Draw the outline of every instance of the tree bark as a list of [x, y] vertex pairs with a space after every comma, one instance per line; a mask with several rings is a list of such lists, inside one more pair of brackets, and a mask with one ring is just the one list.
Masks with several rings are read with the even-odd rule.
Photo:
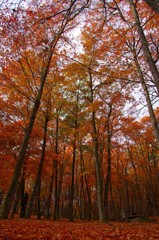
[[74, 193], [74, 183], [75, 167], [76, 151], [76, 138], [74, 139], [73, 150], [73, 154], [72, 165], [72, 169], [71, 178], [72, 176], [71, 181], [70, 193], [69, 206], [69, 220], [71, 221], [75, 220], [74, 219], [73, 209], [74, 211], [73, 207]]
[[[83, 182], [84, 180], [86, 187], [86, 192], [88, 204], [87, 203], [88, 207], [88, 213], [86, 215], [87, 220], [89, 220], [90, 222], [91, 218], [91, 204], [92, 206], [91, 201], [90, 190], [88, 186], [88, 183], [86, 173], [84, 161], [83, 154], [82, 143], [80, 143], [80, 160], [82, 171], [83, 176], [84, 174], [84, 178]], [[87, 209], [87, 206], [86, 207]]]
[[[73, 146], [73, 155], [72, 164], [71, 183], [70, 195], [69, 204], [69, 220], [72, 221], [74, 220], [74, 216], [73, 211], [74, 211], [73, 207], [74, 193], [74, 185], [75, 169], [76, 153], [77, 146], [75, 145], [77, 145], [76, 140], [77, 142], [77, 134], [75, 131], [74, 135]], [[78, 127], [78, 103], [79, 99], [78, 92], [76, 98], [77, 105], [75, 111], [74, 130], [75, 129], [76, 131]]]
[[142, 27], [140, 22], [139, 15], [136, 8], [134, 3], [133, 0], [128, 0], [130, 5], [133, 16], [138, 33], [142, 44], [143, 53], [145, 58], [145, 60], [149, 68], [150, 73], [151, 72], [154, 82], [155, 85], [159, 96], [159, 73], [157, 67], [153, 58], [150, 51], [148, 43], [146, 38]]
[[39, 219], [40, 221], [41, 217], [41, 200], [40, 196], [41, 188], [41, 178], [38, 185], [37, 194], [37, 219]]
[[155, 13], [159, 15], [159, 0], [144, 0]]
[[51, 177], [50, 180], [49, 187], [49, 191], [46, 203], [46, 214], [45, 214], [47, 219], [50, 219], [50, 211], [51, 201], [53, 186], [54, 176], [54, 172], [53, 172]]
[[31, 196], [30, 200], [29, 200], [27, 208], [25, 217], [28, 218], [32, 217], [31, 216], [33, 205], [34, 200], [35, 196], [41, 197], [39, 196], [38, 196], [40, 192], [41, 178], [42, 171], [45, 158], [46, 138], [47, 140], [47, 127], [49, 119], [48, 116], [45, 116], [44, 132], [42, 148], [41, 157], [37, 173], [35, 182], [33, 190]]
[[140, 79], [141, 84], [143, 89], [146, 100], [149, 113], [151, 122], [153, 127], [154, 133], [156, 140], [158, 150], [159, 148], [159, 129], [155, 114], [153, 108], [150, 97], [149, 92], [147, 86], [145, 82], [144, 76], [140, 66], [137, 58], [136, 53], [134, 53], [134, 58], [137, 69], [139, 73]]
[[[94, 147], [95, 155], [95, 159], [96, 173], [96, 177], [97, 195], [97, 202], [98, 206], [99, 220], [100, 222], [104, 222], [105, 221], [104, 210], [102, 195], [102, 183], [100, 166], [99, 151], [99, 144], [98, 139], [96, 125], [95, 112], [93, 109], [92, 114], [92, 120], [93, 138]], [[92, 80], [93, 82], [91, 70], [89, 67], [89, 79], [90, 93], [91, 95], [90, 100], [92, 104], [94, 101], [93, 83]]]
[[[54, 220], [58, 219], [59, 218], [58, 213], [59, 213], [58, 206], [59, 206], [58, 201], [58, 164], [57, 160], [53, 160], [54, 176], [55, 185], [53, 186], [55, 186], [54, 189], [54, 200], [55, 198], [54, 205]], [[59, 116], [58, 109], [56, 109], [56, 126], [55, 139], [56, 137], [55, 142], [55, 154], [58, 154], [58, 136], [59, 132], [58, 134], [59, 128]]]
[[22, 176], [21, 185], [20, 196], [21, 194], [20, 199], [20, 218], [24, 218], [25, 216], [27, 203], [28, 199], [28, 195], [25, 191], [25, 180], [24, 176]]
[[112, 136], [111, 132], [110, 123], [110, 119], [112, 111], [112, 104], [109, 105], [108, 121], [107, 132], [108, 136], [107, 141], [107, 147], [108, 159], [107, 164], [108, 162], [107, 169], [107, 173], [105, 185], [104, 194], [104, 208], [105, 216], [108, 220], [108, 197], [110, 184], [111, 170], [111, 134]]
[[0, 219], [7, 219], [10, 211], [11, 205], [13, 200], [13, 196], [16, 189], [21, 172], [22, 167], [25, 160], [27, 150], [31, 134], [36, 116], [38, 110], [40, 105], [40, 101], [42, 94], [44, 86], [44, 85], [48, 72], [52, 56], [52, 50], [49, 54], [46, 67], [41, 78], [41, 82], [37, 97], [35, 101], [34, 105], [30, 118], [28, 126], [25, 132], [24, 138], [20, 151], [19, 156], [17, 161], [11, 183], [10, 185], [7, 193], [2, 207], [1, 208], [0, 215]]
[[42, 72], [39, 90], [32, 110], [29, 122], [27, 129], [26, 129], [23, 141], [19, 154], [18, 160], [17, 160], [15, 168], [11, 182], [9, 187], [4, 201], [0, 211], [0, 219], [7, 219], [9, 214], [10, 210], [13, 200], [13, 196], [16, 190], [16, 189], [21, 172], [22, 167], [25, 160], [27, 150], [30, 138], [37, 112], [39, 108], [45, 82], [48, 74], [51, 61], [53, 53], [57, 44], [67, 25], [81, 13], [89, 4], [89, 0], [87, 0], [84, 4], [77, 9], [75, 7], [76, 1], [72, 1], [70, 2], [70, 6], [64, 11], [65, 13], [59, 29], [55, 35], [55, 36], [50, 45], [48, 56], [46, 60], [46, 65]]

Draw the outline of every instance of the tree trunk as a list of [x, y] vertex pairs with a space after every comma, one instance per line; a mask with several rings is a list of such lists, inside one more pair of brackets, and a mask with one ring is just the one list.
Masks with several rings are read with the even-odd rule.
[[84, 177], [86, 188], [86, 192], [88, 204], [87, 203], [88, 207], [88, 213], [86, 214], [87, 220], [89, 220], [90, 222], [91, 218], [91, 204], [92, 206], [91, 201], [90, 190], [88, 186], [88, 183], [86, 173], [84, 161], [83, 156], [82, 143], [80, 143], [80, 159], [82, 171], [83, 175], [84, 173]]
[[134, 19], [137, 30], [142, 44], [143, 53], [145, 58], [145, 60], [149, 68], [149, 71], [151, 72], [159, 97], [159, 73], [154, 60], [152, 56], [149, 48], [148, 43], [143, 30], [140, 22], [139, 15], [136, 8], [134, 3], [133, 0], [128, 0], [131, 8], [131, 10], [133, 14]]
[[112, 133], [111, 135], [110, 123], [110, 119], [112, 111], [112, 104], [110, 104], [109, 107], [108, 119], [107, 134], [108, 134], [107, 139], [107, 150], [108, 158], [107, 165], [108, 163], [107, 168], [107, 173], [105, 185], [104, 194], [104, 208], [105, 216], [108, 220], [108, 197], [110, 184], [111, 170], [111, 137]]
[[[54, 200], [55, 198], [54, 205], [54, 220], [58, 219], [59, 218], [58, 213], [59, 213], [58, 206], [59, 206], [58, 201], [58, 162], [56, 158], [55, 160], [53, 160], [54, 176], [55, 183], [54, 187], [55, 185], [54, 190]], [[59, 113], [57, 108], [56, 111], [56, 124], [55, 139], [56, 137], [55, 142], [55, 154], [58, 154], [58, 137], [59, 131], [58, 133], [59, 129]]]
[[10, 218], [12, 218], [10, 219], [14, 218], [14, 214], [15, 214], [19, 207], [18, 203], [19, 205], [20, 195], [20, 183], [19, 181], [18, 185], [15, 196], [15, 200], [11, 210]]
[[[145, 162], [144, 163], [146, 164], [142, 165], [143, 171], [145, 171], [145, 174], [147, 178], [147, 188], [149, 197], [148, 198], [148, 210], [150, 215], [154, 215], [155, 216], [157, 212], [156, 204], [155, 191], [153, 182], [153, 178], [151, 170], [152, 165], [151, 164], [149, 153], [145, 156], [145, 152], [144, 148], [141, 144], [139, 145], [140, 149], [141, 155]], [[147, 147], [148, 149], [148, 146]]]
[[159, 129], [158, 125], [154, 112], [153, 107], [151, 103], [151, 101], [148, 90], [147, 85], [146, 85], [144, 77], [140, 66], [136, 55], [135, 50], [134, 51], [134, 58], [137, 69], [139, 73], [140, 79], [140, 81], [142, 85], [143, 91], [144, 89], [144, 93], [146, 100], [148, 109], [150, 117], [150, 118], [153, 128], [156, 139], [157, 147], [159, 150]]
[[149, 6], [153, 11], [159, 15], [159, 0], [144, 0]]
[[49, 219], [50, 219], [50, 210], [51, 202], [52, 192], [53, 186], [54, 176], [54, 172], [53, 172], [50, 180], [49, 189], [48, 197], [46, 203], [46, 218]]
[[[73, 151], [72, 168], [72, 172], [71, 176], [72, 176], [71, 182], [71, 186], [69, 205], [69, 220], [72, 221], [74, 220], [73, 212], [73, 208], [74, 192], [74, 184], [75, 170], [75, 166], [76, 154], [77, 142], [76, 144], [77, 140], [77, 134], [75, 131], [74, 135], [73, 146]], [[79, 94], [77, 91], [76, 100], [77, 105], [75, 107], [75, 114], [74, 118], [75, 116], [74, 123], [74, 130], [77, 130], [78, 126], [78, 106], [79, 98]]]
[[32, 192], [31, 197], [28, 204], [25, 217], [28, 218], [32, 217], [31, 216], [33, 204], [35, 196], [38, 196], [39, 198], [38, 193], [40, 192], [39, 190], [41, 182], [41, 176], [44, 162], [45, 158], [46, 139], [47, 137], [47, 127], [49, 119], [48, 116], [45, 116], [44, 132], [42, 148], [41, 157], [37, 173], [35, 182], [34, 187]]
[[13, 196], [15, 192], [18, 182], [21, 172], [22, 167], [25, 160], [27, 148], [28, 148], [29, 141], [33, 127], [37, 112], [39, 108], [41, 96], [42, 96], [43, 89], [44, 85], [47, 75], [50, 63], [52, 56], [52, 52], [50, 52], [47, 63], [47, 65], [41, 78], [41, 83], [36, 100], [35, 101], [34, 105], [30, 118], [28, 126], [25, 132], [24, 139], [22, 144], [17, 162], [15, 167], [13, 176], [8, 191], [6, 195], [5, 200], [2, 207], [1, 208], [0, 215], [0, 219], [7, 219], [10, 211], [11, 205], [13, 200]]
[[69, 220], [72, 221], [74, 220], [73, 212], [73, 208], [74, 192], [74, 183], [75, 167], [76, 151], [76, 137], [74, 137], [73, 152], [72, 166], [72, 170], [71, 177], [72, 175], [71, 182], [70, 196], [69, 203]]
[[142, 195], [140, 189], [140, 181], [138, 179], [137, 167], [134, 161], [133, 156], [133, 149], [129, 145], [127, 142], [127, 148], [129, 156], [129, 158], [131, 162], [134, 172], [135, 176], [135, 182], [136, 186], [135, 188], [137, 193], [138, 199], [136, 199], [137, 204], [138, 202], [139, 209], [138, 214], [142, 214], [143, 210], [142, 209], [142, 204], [143, 200], [142, 199]]
[[[95, 155], [95, 159], [96, 173], [96, 177], [97, 195], [97, 202], [98, 206], [99, 220], [100, 222], [104, 222], [105, 221], [104, 210], [103, 202], [102, 197], [102, 182], [100, 166], [99, 151], [99, 144], [98, 139], [96, 125], [95, 112], [93, 109], [92, 114], [92, 120], [93, 138], [94, 147]], [[94, 101], [93, 83], [92, 80], [93, 82], [92, 76], [91, 69], [89, 69], [89, 82], [91, 98], [90, 99], [91, 103], [95, 102]]]
[[21, 187], [20, 196], [21, 194], [20, 199], [20, 218], [24, 218], [25, 216], [27, 203], [28, 199], [28, 195], [25, 191], [25, 180], [23, 175], [21, 182]]
[[74, 19], [89, 5], [89, 1], [87, 1], [81, 6], [80, 6], [77, 10], [75, 5], [77, 1], [71, 1], [69, 7], [63, 12], [65, 13], [63, 19], [59, 28], [56, 33], [54, 38], [51, 43], [50, 46], [47, 59], [46, 60], [46, 64], [44, 69], [42, 69], [42, 73], [41, 77], [40, 86], [37, 97], [34, 104], [27, 129], [26, 129], [23, 141], [15, 168], [11, 182], [9, 187], [4, 201], [0, 211], [0, 219], [7, 219], [9, 214], [10, 210], [13, 200], [13, 196], [16, 190], [16, 189], [21, 172], [22, 167], [25, 160], [27, 148], [28, 148], [29, 141], [34, 124], [37, 112], [39, 108], [45, 82], [48, 74], [51, 61], [53, 53], [57, 44], [67, 25]]
[[41, 185], [41, 180], [40, 178], [40, 183], [38, 184], [38, 188], [37, 192], [38, 190], [37, 195], [37, 219], [39, 219], [40, 221], [41, 217], [41, 201], [40, 197]]
[[62, 188], [63, 180], [64, 168], [63, 164], [60, 168], [59, 182], [58, 187], [58, 191], [57, 192], [58, 196], [56, 197], [58, 197], [57, 204], [57, 215], [59, 219], [60, 217], [60, 200]]

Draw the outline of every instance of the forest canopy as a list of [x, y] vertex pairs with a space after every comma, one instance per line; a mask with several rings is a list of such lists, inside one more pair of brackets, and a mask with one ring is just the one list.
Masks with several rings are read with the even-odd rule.
[[14, 1], [0, 0], [0, 30], [1, 34], [0, 45], [0, 187], [0, 219], [12, 218], [16, 212], [21, 217], [30, 218], [34, 213], [39, 219], [43, 216], [54, 219], [67, 218], [71, 221], [76, 218], [87, 220], [96, 219], [100, 221], [121, 219], [122, 215], [130, 216], [134, 214], [142, 216], [159, 215], [159, 209], [159, 98], [159, 21], [158, 0], [155, 7], [152, 1], [134, 0], [67, 0], [56, 1], [50, 0], [18, 0]]

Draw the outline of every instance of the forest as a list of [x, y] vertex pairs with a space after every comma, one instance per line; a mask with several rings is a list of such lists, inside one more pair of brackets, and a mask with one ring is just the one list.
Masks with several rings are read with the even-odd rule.
[[66, 219], [70, 221], [119, 221], [132, 216], [159, 216], [159, 1], [142, 0], [8, 0], [0, 0], [0, 147], [0, 221], [16, 217], [29, 219], [33, 216], [38, 219]]

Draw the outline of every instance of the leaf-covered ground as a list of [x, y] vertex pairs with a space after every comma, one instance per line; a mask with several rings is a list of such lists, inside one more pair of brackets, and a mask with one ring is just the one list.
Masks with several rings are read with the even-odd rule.
[[0, 240], [53, 240], [94, 240], [141, 240], [152, 240], [159, 239], [159, 222], [154, 223], [136, 222], [114, 222], [108, 223], [88, 222], [84, 222], [74, 221], [76, 222], [60, 221], [55, 222], [52, 220], [33, 220], [35, 219], [29, 220], [16, 219], [14, 220], [0, 220]]

